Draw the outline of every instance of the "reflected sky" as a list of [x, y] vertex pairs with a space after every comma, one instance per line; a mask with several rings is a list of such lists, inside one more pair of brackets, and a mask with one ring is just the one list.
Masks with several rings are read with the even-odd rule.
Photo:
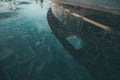
[[72, 36], [66, 39], [76, 48], [77, 49], [83, 48], [82, 47], [82, 41], [78, 38], [76, 36]]

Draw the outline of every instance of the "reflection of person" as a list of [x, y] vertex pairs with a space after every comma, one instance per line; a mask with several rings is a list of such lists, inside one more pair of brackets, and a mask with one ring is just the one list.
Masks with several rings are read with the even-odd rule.
[[35, 0], [36, 4], [38, 3], [38, 0]]
[[43, 7], [43, 0], [40, 0], [40, 3], [42, 9]]
[[39, 3], [42, 9], [43, 7], [43, 0], [35, 0], [36, 4], [38, 4]]

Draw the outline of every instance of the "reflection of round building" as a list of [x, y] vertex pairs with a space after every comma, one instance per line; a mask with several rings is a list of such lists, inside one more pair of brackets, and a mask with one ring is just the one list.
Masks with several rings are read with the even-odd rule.
[[[82, 64], [95, 79], [96, 80], [108, 80], [119, 79], [119, 72], [120, 67], [118, 67], [120, 64], [120, 58], [119, 54], [120, 50], [119, 51], [120, 43], [120, 38], [119, 40], [120, 35], [118, 33], [120, 30], [118, 26], [119, 26], [120, 16], [116, 14], [108, 13], [84, 8], [80, 9], [85, 11], [83, 12], [87, 15], [81, 15], [84, 16], [86, 20], [86, 18], [98, 23], [101, 23], [99, 24], [106, 27], [104, 28], [98, 27], [99, 25], [92, 24], [86, 21], [79, 17], [76, 17], [80, 15], [78, 14], [72, 15], [70, 14], [74, 12], [70, 12], [74, 9], [77, 13], [77, 9], [73, 8], [71, 11], [71, 7], [70, 5], [62, 5], [54, 3], [52, 5], [52, 9], [49, 10], [48, 15], [48, 22], [52, 30], [52, 31], [60, 42], [64, 47], [74, 58], [78, 60], [80, 64]], [[76, 38], [82, 40], [82, 42], [85, 45], [78, 49], [76, 49], [76, 46], [73, 46], [77, 43], [73, 42], [76, 40], [77, 42]], [[110, 28], [112, 30], [107, 30], [106, 26]], [[74, 43], [69, 42], [71, 41]], [[70, 10], [67, 9], [69, 9], [70, 7]], [[87, 10], [87, 14], [86, 12]], [[78, 15], [76, 16], [74, 15]], [[111, 19], [112, 17], [112, 21]], [[74, 41], [72, 41], [73, 39]], [[69, 40], [70, 39], [72, 40]]]

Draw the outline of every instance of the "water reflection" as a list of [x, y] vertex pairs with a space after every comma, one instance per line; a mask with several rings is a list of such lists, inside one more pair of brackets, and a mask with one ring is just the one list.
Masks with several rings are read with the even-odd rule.
[[[119, 35], [120, 30], [119, 26], [120, 16], [118, 15], [105, 13], [103, 12], [97, 12], [93, 10], [90, 10], [90, 12], [93, 11], [92, 13], [84, 15], [85, 16], [96, 21], [98, 21], [107, 25], [111, 26], [111, 27], [113, 31], [106, 31], [93, 25], [86, 22], [72, 15], [71, 14], [70, 12], [66, 12], [65, 9], [65, 8], [69, 9], [72, 11], [73, 7], [64, 5], [57, 4], [53, 3], [51, 8], [48, 13], [48, 21], [52, 31], [60, 42], [63, 46], [69, 53], [71, 55], [81, 64], [85, 67], [90, 74], [96, 79], [94, 80], [102, 80], [111, 79], [111, 80], [115, 77], [119, 78], [118, 74], [119, 74], [120, 71], [117, 70], [120, 69], [120, 67], [118, 67], [120, 62], [120, 54], [119, 56], [120, 50], [119, 51], [120, 45], [120, 33]], [[77, 45], [78, 42], [78, 44], [80, 43], [80, 45]], [[66, 7], [64, 8], [62, 7]], [[74, 9], [73, 11], [75, 11]], [[81, 42], [79, 42], [80, 40]], [[82, 47], [81, 45], [82, 43]], [[112, 20], [113, 19], [115, 20]]]
[[40, 4], [41, 8], [43, 8], [43, 0], [35, 0], [36, 4]]
[[80, 49], [82, 46], [82, 41], [78, 38], [76, 37], [78, 36], [73, 35], [72, 36], [68, 36], [67, 41], [69, 41], [76, 49]]
[[[34, 1], [30, 1], [30, 4], [23, 4], [15, 6], [20, 8], [20, 9], [13, 12], [18, 13], [18, 14], [13, 16], [9, 18], [4, 19], [0, 19], [0, 66], [0, 79], [3, 80], [3, 79], [8, 80], [51, 80], [49, 79], [56, 80], [78, 80], [82, 79], [87, 80], [91, 80], [91, 75], [87, 72], [85, 68], [78, 64], [77, 61], [72, 58], [65, 49], [64, 49], [51, 31], [47, 21], [47, 14], [50, 4], [49, 6], [49, 1], [45, 1], [44, 4], [45, 8], [44, 6], [41, 10], [40, 7], [40, 6], [35, 4]], [[1, 75], [2, 73], [2, 77]]]

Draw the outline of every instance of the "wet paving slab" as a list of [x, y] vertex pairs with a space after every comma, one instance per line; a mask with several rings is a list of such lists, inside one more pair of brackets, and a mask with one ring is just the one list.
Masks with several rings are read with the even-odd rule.
[[[7, 14], [8, 13], [0, 13], [1, 14], [0, 21], [0, 79], [3, 80], [50, 80], [92, 80], [91, 76], [89, 74], [85, 69], [85, 68], [78, 64], [76, 60], [74, 60], [62, 46], [53, 34], [50, 29], [47, 21], [47, 14], [49, 7], [50, 2], [48, 1], [44, 1], [44, 5], [42, 9], [39, 4], [35, 4], [34, 0], [29, 2], [28, 1], [24, 1], [24, 6], [22, 3], [19, 5], [15, 5], [15, 6], [17, 10], [14, 10]], [[2, 16], [5, 15], [7, 16]]]

